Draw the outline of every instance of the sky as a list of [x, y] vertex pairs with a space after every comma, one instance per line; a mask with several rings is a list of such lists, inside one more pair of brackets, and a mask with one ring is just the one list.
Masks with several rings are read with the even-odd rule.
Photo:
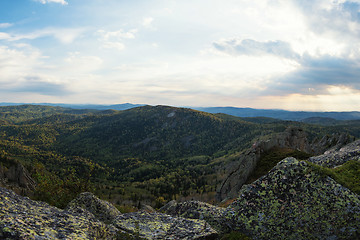
[[69, 103], [116, 104], [129, 102], [139, 104], [206, 107], [213, 106], [224, 106], [313, 111], [360, 111], [360, 0], [225, 0], [45, 0], [0, 0], [0, 102], [43, 103]]

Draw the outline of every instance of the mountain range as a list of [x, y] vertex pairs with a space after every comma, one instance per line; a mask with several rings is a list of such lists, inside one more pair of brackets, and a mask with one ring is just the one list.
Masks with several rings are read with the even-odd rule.
[[[284, 203], [286, 219], [291, 219], [291, 212], [302, 213], [299, 199], [296, 194], [306, 194], [310, 186], [314, 195], [308, 196], [306, 206], [314, 206], [314, 210], [331, 209], [331, 214], [320, 214], [319, 219], [323, 221], [336, 215], [341, 207], [329, 207], [312, 201], [319, 195], [319, 200], [330, 204], [334, 201], [342, 205], [349, 201], [344, 197], [356, 198], [360, 192], [358, 181], [358, 145], [343, 146], [360, 137], [360, 120], [327, 120], [327, 124], [322, 124], [322, 118], [311, 118], [301, 122], [262, 117], [239, 117], [222, 113], [215, 114], [188, 108], [179, 108], [167, 106], [141, 106], [119, 111], [112, 109], [79, 109], [40, 105], [15, 105], [0, 107], [0, 186], [60, 208], [65, 209], [81, 192], [92, 192], [97, 196], [108, 201], [123, 213], [135, 211], [144, 207], [159, 209], [170, 200], [182, 201], [197, 200], [228, 208], [217, 211], [217, 208], [201, 203], [189, 204], [193, 206], [201, 206], [212, 210], [201, 216], [219, 216], [220, 222], [225, 222], [232, 230], [261, 239], [274, 236], [277, 228], [272, 221], [282, 221], [280, 217], [273, 216], [271, 211], [280, 212]], [[58, 215], [68, 215], [69, 219], [83, 218], [83, 213], [93, 220], [92, 215], [76, 206], [70, 210], [62, 210], [32, 202], [4, 189], [0, 190], [4, 194], [3, 201], [18, 214], [35, 205], [40, 207], [38, 216], [48, 218], [41, 210], [41, 206]], [[197, 228], [196, 221], [183, 220], [155, 213], [151, 215], [136, 213], [120, 216], [117, 212], [111, 219], [118, 229], [129, 229], [127, 223], [147, 219], [144, 228], [152, 226], [154, 218], [168, 221], [159, 231], [168, 231], [168, 224], [184, 229], [184, 223], [189, 224], [190, 229]], [[338, 223], [326, 236], [349, 236], [356, 233], [357, 229], [347, 229], [350, 233], [337, 233], [345, 223]], [[226, 233], [226, 226], [212, 225], [208, 230], [207, 223], [200, 222], [210, 235]], [[328, 186], [326, 192], [331, 192], [332, 185], [346, 194], [327, 198], [320, 185]], [[261, 201], [253, 196], [267, 196], [272, 205], [259, 205]], [[174, 208], [176, 217], [190, 217], [182, 212], [183, 205]], [[70, 236], [76, 226], [68, 230], [59, 229], [58, 235]], [[354, 203], [350, 218], [358, 218], [358, 204]], [[286, 235], [295, 223], [290, 221], [290, 225], [282, 225], [281, 230]], [[338, 166], [328, 165], [333, 159], [347, 159]], [[304, 232], [308, 227], [312, 232], [323, 228], [310, 225], [303, 226]], [[309, 158], [327, 151], [331, 157]], [[90, 225], [102, 229], [102, 223], [94, 220]], [[288, 190], [286, 183], [289, 175], [294, 177]], [[317, 184], [306, 181], [306, 176], [313, 176]], [[299, 160], [280, 162], [288, 157], [295, 157]], [[232, 209], [245, 209], [233, 216]], [[96, 204], [100, 201], [88, 194], [82, 196], [90, 197]], [[10, 214], [4, 206], [1, 217]], [[236, 200], [241, 191], [247, 198]], [[307, 211], [305, 219], [312, 218], [311, 211]], [[248, 221], [245, 225], [235, 219], [241, 219]], [[10, 205], [16, 200], [20, 206]], [[24, 214], [22, 222], [29, 219]], [[295, 180], [299, 177], [304, 185]], [[136, 229], [129, 232], [136, 235]], [[275, 189], [283, 189], [284, 194]], [[9, 234], [0, 229], [1, 234]], [[266, 207], [267, 217], [263, 216]], [[107, 203], [101, 207], [107, 209]], [[272, 230], [263, 234], [266, 229]], [[329, 181], [327, 177], [335, 179]], [[291, 170], [290, 175], [285, 174]]]
[[[240, 117], [264, 117], [284, 120], [297, 121], [307, 121], [307, 119], [319, 118], [323, 119], [327, 122], [335, 120], [360, 120], [360, 112], [358, 111], [339, 112], [333, 111], [329, 112], [303, 111], [291, 111], [275, 109], [260, 109], [248, 108], [226, 107], [194, 107], [190, 106], [189, 108], [205, 112], [212, 113], [223, 113], [229, 115]], [[133, 104], [129, 103], [108, 105], [92, 104], [84, 104], [42, 103], [34, 103], [33, 105], [53, 106], [57, 106], [66, 108], [79, 109], [85, 109], [108, 110], [112, 109], [115, 110], [124, 110], [142, 106], [147, 104]], [[8, 103], [2, 102], [0, 106], [9, 106], [24, 105], [24, 103]]]

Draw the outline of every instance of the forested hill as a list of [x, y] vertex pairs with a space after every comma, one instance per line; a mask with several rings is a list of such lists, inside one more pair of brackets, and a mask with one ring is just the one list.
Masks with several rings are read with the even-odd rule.
[[141, 107], [119, 112], [106, 116], [93, 116], [69, 123], [68, 126], [69, 131], [65, 131], [59, 139], [59, 150], [71, 155], [80, 153], [87, 157], [93, 157], [99, 161], [112, 162], [127, 157], [136, 157], [151, 160], [165, 160], [188, 156], [199, 155], [212, 155], [220, 151], [236, 148], [240, 145], [248, 144], [253, 138], [259, 134], [259, 130], [255, 124], [238, 119], [236, 120], [230, 120], [207, 113], [186, 109], [163, 106], [145, 106]]
[[240, 118], [223, 114], [212, 114], [190, 109], [165, 106], [143, 106], [122, 111], [110, 110], [103, 111], [95, 110], [77, 110], [58, 107], [26, 105], [22, 106], [0, 107], [0, 160], [6, 169], [10, 169], [11, 165], [20, 162], [28, 169], [38, 186], [34, 194], [36, 198], [62, 206], [78, 192], [89, 190], [118, 204], [137, 204], [143, 201], [156, 206], [171, 198], [205, 196], [209, 200], [214, 199], [216, 187], [221, 181], [221, 166], [252, 145], [256, 139], [283, 131], [290, 126], [296, 126], [304, 129], [310, 141], [328, 134], [344, 132], [356, 137], [360, 137], [360, 127], [358, 123], [328, 127], [266, 118]]

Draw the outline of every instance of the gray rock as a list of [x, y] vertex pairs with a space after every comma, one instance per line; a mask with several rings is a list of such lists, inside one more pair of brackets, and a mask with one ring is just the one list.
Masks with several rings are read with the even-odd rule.
[[226, 221], [224, 221], [223, 216], [225, 212], [225, 208], [217, 207], [210, 204], [198, 201], [189, 201], [185, 202], [172, 204], [167, 208], [163, 209], [165, 213], [172, 216], [204, 220], [211, 225], [214, 229], [220, 233], [225, 233], [231, 231]]
[[194, 219], [189, 219], [178, 217], [172, 217], [172, 216], [160, 213], [148, 213], [144, 211], [122, 214], [115, 219], [114, 224], [116, 227], [132, 235], [147, 239], [217, 239], [218, 234], [208, 223], [202, 220]]
[[275, 167], [266, 175], [251, 184], [243, 186], [239, 194], [239, 198], [228, 207], [225, 219], [230, 222], [232, 230], [242, 232], [256, 239], [357, 239], [360, 235], [360, 197], [346, 188], [342, 186], [329, 177], [322, 177], [305, 162], [300, 162], [293, 158], [286, 158]]
[[253, 144], [252, 148], [246, 150], [238, 156], [236, 160], [228, 164], [226, 172], [226, 176], [217, 190], [216, 197], [217, 201], [221, 201], [234, 198], [238, 196], [238, 192], [251, 174], [255, 168], [262, 154], [274, 148], [285, 148], [297, 150], [312, 154], [321, 154], [326, 150], [330, 148], [337, 150], [345, 144], [353, 141], [353, 138], [346, 134], [334, 134], [330, 136], [325, 136], [319, 140], [315, 139], [312, 143], [309, 143], [307, 135], [301, 128], [295, 127], [289, 127], [284, 132], [272, 135], [264, 139], [258, 141]]
[[322, 155], [309, 158], [309, 161], [322, 166], [332, 168], [339, 166], [350, 160], [355, 160], [359, 161], [360, 159], [360, 140], [358, 140], [345, 146], [339, 149], [335, 148], [333, 148], [323, 154]]
[[7, 183], [10, 185], [14, 185], [27, 190], [35, 190], [36, 186], [36, 182], [32, 179], [29, 173], [25, 167], [19, 162], [15, 162], [15, 164], [11, 166], [7, 169], [4, 166], [0, 165], [0, 177], [5, 184], [3, 185], [7, 185]]
[[67, 209], [69, 211], [74, 211], [73, 208], [82, 208], [88, 211], [94, 215], [97, 219], [106, 223], [112, 222], [117, 216], [121, 214], [121, 212], [114, 206], [108, 202], [100, 199], [98, 198], [93, 194], [89, 192], [84, 192], [86, 193], [80, 193], [78, 197], [73, 200], [68, 204]]
[[20, 196], [9, 190], [0, 187], [0, 238], [3, 239], [110, 239], [115, 236], [117, 230], [112, 226], [108, 226], [96, 219], [93, 214], [83, 209], [71, 212], [51, 206], [43, 202], [30, 200], [29, 198]]

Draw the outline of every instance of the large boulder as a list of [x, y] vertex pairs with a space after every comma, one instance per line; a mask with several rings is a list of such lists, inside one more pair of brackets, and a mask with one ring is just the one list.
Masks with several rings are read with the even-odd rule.
[[67, 209], [69, 211], [73, 211], [74, 209], [81, 208], [86, 210], [93, 214], [96, 218], [103, 222], [108, 223], [112, 222], [117, 216], [121, 214], [121, 212], [113, 205], [106, 201], [100, 199], [93, 194], [89, 192], [86, 192], [79, 194], [78, 197], [73, 200], [68, 204]]
[[322, 177], [305, 162], [301, 162], [293, 158], [287, 158], [282, 161], [266, 175], [248, 185], [244, 185], [239, 193], [239, 198], [228, 207], [223, 221], [228, 221], [232, 230], [239, 231], [251, 236], [256, 239], [358, 239], [360, 236], [360, 197], [346, 188], [342, 186], [329, 177]]
[[20, 196], [9, 190], [0, 187], [0, 239], [110, 239], [115, 236], [117, 229], [111, 226], [108, 226], [96, 219], [93, 214], [83, 209], [79, 209], [71, 212], [54, 207], [39, 201], [34, 201], [26, 197]]

